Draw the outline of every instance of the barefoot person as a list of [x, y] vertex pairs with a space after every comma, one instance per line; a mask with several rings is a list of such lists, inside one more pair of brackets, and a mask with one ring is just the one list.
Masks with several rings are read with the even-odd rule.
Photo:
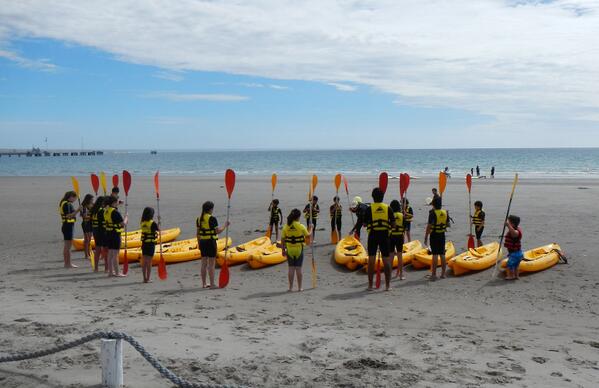
[[90, 248], [92, 235], [93, 233], [91, 217], [91, 210], [94, 204], [94, 196], [88, 193], [84, 198], [84, 199], [81, 203], [81, 209], [80, 214], [82, 218], [82, 229], [84, 236], [84, 249], [85, 259], [90, 259], [91, 250]]
[[59, 212], [62, 223], [62, 231], [64, 243], [63, 252], [64, 268], [76, 268], [77, 266], [71, 263], [71, 256], [70, 252], [72, 244], [74, 229], [74, 225], [76, 221], [76, 215], [80, 212], [81, 208], [74, 210], [73, 203], [77, 198], [77, 194], [73, 191], [67, 191], [59, 203]]
[[523, 234], [520, 225], [520, 217], [511, 214], [505, 224], [508, 230], [505, 236], [504, 245], [508, 251], [508, 258], [506, 275], [505, 280], [512, 280], [519, 279], [519, 265], [523, 257], [523, 253], [521, 249], [521, 242]]
[[386, 291], [390, 290], [391, 272], [391, 264], [389, 256], [390, 251], [389, 244], [389, 235], [392, 228], [395, 227], [395, 219], [392, 211], [389, 206], [383, 203], [384, 195], [383, 191], [378, 187], [372, 190], [373, 201], [365, 215], [365, 222], [367, 226], [368, 234], [368, 290], [373, 290], [373, 280], [375, 269], [377, 251], [380, 251], [382, 258], [385, 277]]
[[440, 196], [432, 199], [433, 209], [429, 212], [429, 216], [423, 244], [428, 245], [430, 235], [430, 249], [432, 256], [432, 263], [430, 279], [432, 281], [436, 280], [436, 275], [437, 263], [440, 257], [441, 263], [441, 278], [445, 278], [446, 272], [445, 243], [445, 235], [449, 220], [448, 212], [442, 208]]
[[142, 248], [142, 266], [143, 282], [147, 284], [150, 280], [152, 266], [152, 262], [155, 251], [155, 246], [157, 241], [158, 225], [154, 220], [154, 209], [150, 207], [146, 207], [143, 211], [140, 225], [142, 236], [141, 234]]
[[[315, 234], [318, 217], [319, 217], [320, 209], [318, 202], [318, 197], [313, 194], [311, 203], [307, 203], [303, 211], [304, 215], [306, 219], [306, 224], [308, 228], [312, 230], [312, 239], [315, 240]], [[310, 207], [312, 211], [310, 215]]]
[[340, 199], [337, 195], [333, 199], [333, 203], [330, 207], [329, 211], [331, 222], [331, 231], [337, 231], [337, 236], [341, 236], [342, 222], [342, 206], [340, 203]]
[[[214, 208], [214, 202], [208, 201], [202, 205], [202, 214], [196, 219], [196, 223], [198, 246], [201, 252], [202, 259], [201, 262], [201, 275], [203, 288], [209, 288], [215, 286], [214, 277], [217, 252], [217, 243], [218, 235], [228, 227], [229, 223], [222, 227], [218, 227], [218, 220], [212, 215]], [[207, 273], [211, 283], [206, 283], [206, 277]]]
[[477, 200], [474, 204], [475, 211], [472, 217], [472, 222], [475, 228], [475, 232], [477, 241], [477, 246], [479, 247], [483, 245], [482, 239], [482, 235], [484, 230], [485, 222], [485, 217], [486, 215], [483, 209], [483, 203]]
[[287, 218], [287, 222], [282, 231], [282, 255], [287, 258], [288, 264], [288, 276], [289, 286], [288, 291], [291, 292], [293, 288], [294, 277], [297, 278], [298, 291], [303, 291], [302, 284], [302, 269], [305, 239], [310, 235], [311, 231], [299, 222], [301, 215], [300, 209], [293, 209]]
[[411, 242], [411, 225], [413, 221], [414, 216], [414, 212], [412, 207], [410, 206], [410, 202], [406, 197], [405, 200], [405, 204], [406, 208], [404, 212], [405, 234], [405, 242]]
[[120, 273], [119, 262], [119, 252], [121, 244], [121, 236], [125, 225], [128, 221], [128, 214], [123, 218], [118, 209], [119, 202], [117, 198], [111, 195], [106, 201], [104, 213], [105, 229], [105, 244], [108, 250], [107, 264], [109, 277], [115, 276], [120, 277], [127, 276]]
[[[94, 254], [94, 272], [98, 272], [99, 262], [102, 258], [104, 253], [103, 251], [104, 243], [103, 217], [105, 196], [99, 196], [96, 200], [90, 212], [91, 216], [92, 231], [93, 237], [95, 243]], [[105, 269], [107, 268], [107, 264], [105, 259]]]
[[271, 238], [273, 229], [275, 232], [275, 241], [279, 241], [279, 229], [282, 222], [282, 212], [279, 206], [279, 199], [273, 199], [268, 209], [270, 213], [269, 226], [270, 233], [268, 237]]
[[403, 256], [404, 234], [405, 230], [404, 215], [398, 200], [394, 200], [390, 202], [390, 207], [393, 213], [395, 221], [395, 226], [391, 229], [390, 236], [390, 248], [391, 256], [390, 261], [393, 262], [395, 255], [398, 259], [398, 269], [396, 277], [399, 277], [400, 281], [405, 279], [403, 272]]

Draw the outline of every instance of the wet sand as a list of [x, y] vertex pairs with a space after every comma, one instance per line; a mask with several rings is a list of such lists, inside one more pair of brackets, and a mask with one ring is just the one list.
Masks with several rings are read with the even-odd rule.
[[[405, 281], [394, 280], [392, 292], [366, 292], [366, 277], [361, 271], [351, 273], [332, 262], [333, 245], [329, 245], [328, 217], [322, 217], [317, 236], [315, 254], [318, 267], [318, 288], [310, 290], [310, 265], [304, 266], [306, 292], [287, 294], [286, 264], [257, 270], [233, 266], [230, 286], [224, 290], [202, 290], [199, 275], [200, 261], [168, 266], [169, 280], [159, 281], [154, 270], [152, 284], [142, 284], [138, 264], [131, 265], [128, 278], [113, 279], [91, 272], [80, 251], [74, 254], [77, 269], [62, 269], [62, 244], [56, 204], [70, 184], [69, 177], [0, 177], [1, 214], [0, 223], [0, 354], [44, 348], [98, 330], [123, 330], [137, 338], [150, 352], [183, 377], [193, 381], [258, 386], [407, 386], [428, 387], [523, 386], [595, 387], [599, 373], [599, 260], [593, 243], [599, 230], [595, 215], [599, 182], [591, 180], [522, 180], [517, 190], [512, 213], [522, 216], [525, 249], [557, 241], [572, 261], [512, 282], [491, 278], [492, 270], [430, 283], [425, 278], [426, 272], [407, 269]], [[40, 359], [0, 365], [0, 386], [92, 387], [100, 385], [99, 341], [78, 348]], [[181, 226], [181, 239], [195, 236], [194, 221], [204, 200], [214, 200], [219, 221], [224, 222], [226, 196], [221, 179], [162, 177], [161, 208], [164, 227]], [[258, 237], [265, 228], [270, 191], [270, 178], [238, 178], [231, 211], [231, 236], [235, 245]], [[499, 235], [512, 182], [501, 180], [474, 181], [473, 198], [483, 200], [487, 213], [486, 242]], [[468, 203], [463, 179], [450, 179], [443, 201], [456, 222], [448, 235], [461, 252], [466, 243]], [[125, 382], [128, 387], [161, 387], [170, 385], [128, 345], [124, 346]], [[277, 191], [285, 216], [292, 207], [303, 208], [309, 178], [281, 177]], [[428, 208], [423, 204], [435, 182], [423, 179], [413, 181], [408, 194], [416, 213], [412, 237], [422, 240]], [[136, 229], [143, 206], [154, 205], [151, 177], [134, 177], [129, 202], [132, 229]], [[360, 195], [367, 201], [377, 178], [350, 178], [351, 195]], [[317, 190], [323, 211], [329, 207], [334, 190], [331, 178], [322, 178]], [[344, 231], [348, 231], [351, 223], [344, 192], [342, 196]], [[386, 202], [397, 193], [397, 180], [390, 181]], [[90, 191], [88, 176], [80, 178], [83, 193]], [[78, 220], [76, 236], [82, 235]]]

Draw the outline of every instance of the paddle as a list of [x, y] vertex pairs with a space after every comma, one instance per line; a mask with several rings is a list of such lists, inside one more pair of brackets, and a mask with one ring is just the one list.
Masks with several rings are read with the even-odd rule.
[[159, 242], [160, 258], [158, 269], [158, 275], [161, 280], [165, 280], [168, 276], [164, 259], [163, 255], [162, 238], [162, 233], [160, 211], [159, 200], [160, 202], [159, 178], [159, 171], [157, 171], [154, 177], [154, 184], [156, 196], [157, 204], [157, 214], [159, 222], [158, 223], [158, 230]]
[[227, 258], [228, 250], [229, 246], [228, 241], [228, 236], [229, 228], [228, 228], [230, 212], [230, 202], [232, 194], [234, 190], [235, 184], [235, 174], [232, 169], [228, 169], [225, 174], [225, 184], [228, 198], [227, 205], [226, 223], [225, 246], [225, 251], [223, 264], [220, 271], [219, 276], [219, 288], [224, 288], [228, 285], [229, 281], [229, 272]]
[[[400, 176], [399, 184], [400, 188], [400, 198], [402, 205], [402, 211], [404, 219], [404, 221], [407, 213], [406, 204], [406, 200], [405, 195], [409, 186], [410, 182], [410, 177], [408, 173], [401, 173]], [[398, 264], [397, 275], [398, 277], [400, 273], [400, 269]]]
[[439, 175], [439, 188], [440, 196], [442, 197], [446, 187], [447, 181], [447, 176], [444, 172], [440, 172]]
[[91, 181], [92, 187], [95, 193], [95, 194], [97, 198], [99, 187], [99, 179], [97, 175], [95, 174], [91, 174]]
[[[312, 288], [316, 288], [317, 284], [317, 271], [315, 259], [314, 254], [313, 238], [311, 237], [315, 232], [314, 229], [310, 235], [310, 243], [312, 260], [311, 265], [312, 263]], [[313, 197], [316, 187], [318, 183], [318, 179], [317, 175], [313, 175], [312, 178], [309, 194], [310, 200], [310, 206], [309, 210], [310, 212], [309, 216], [310, 224], [314, 227], [312, 218], [313, 212]]]
[[472, 207], [471, 198], [472, 176], [469, 173], [466, 176], [466, 184], [468, 192], [469, 210], [469, 221], [470, 233], [468, 237], [467, 247], [468, 249], [475, 248], [475, 243], [473, 233], [472, 211], [471, 208]]
[[[379, 176], [379, 189], [384, 193], [385, 193], [388, 185], [388, 174], [385, 172], [381, 172]], [[381, 266], [379, 262], [378, 263], [378, 258], [375, 258], [375, 262], [377, 263], [376, 268], [376, 282], [375, 286], [378, 290], [379, 289], [381, 285]], [[382, 262], [382, 258], [381, 256], [381, 260]]]
[[[123, 173], [123, 184], [125, 195], [125, 214], [128, 215], [128, 194], [131, 184], [131, 175], [127, 170], [123, 170], [122, 175]], [[128, 271], [128, 267], [127, 246], [127, 224], [125, 224], [125, 242], [124, 255], [123, 274], [127, 275]], [[118, 175], [117, 178], [118, 180]]]
[[106, 196], [107, 189], [106, 178], [104, 171], [100, 172], [100, 180], [103, 191], [104, 196]]
[[[277, 174], [273, 172], [271, 179], [272, 192], [271, 193], [271, 208], [272, 210], [272, 205], [274, 198], [275, 189], [277, 184]], [[266, 235], [267, 237], [271, 238], [272, 232], [270, 222], [270, 216], [269, 219], [269, 224], [267, 228]]]
[[73, 176], [71, 178], [73, 188], [77, 196], [79, 206], [81, 206], [80, 197], [79, 183], [77, 179]]
[[[351, 207], [351, 204], [349, 194], [348, 185], [348, 181], [345, 175], [342, 176], [342, 177], [346, 193], [348, 203], [348, 207]], [[354, 225], [354, 219], [353, 214], [350, 210], [350, 215], [352, 219], [352, 225]]]
[[514, 194], [516, 186], [518, 182], [518, 175], [516, 172], [514, 179], [507, 210], [505, 219], [504, 221], [502, 233], [500, 238], [499, 247], [496, 259], [496, 261], [492, 277], [493, 279], [496, 275], [499, 260], [501, 256], [502, 247], [505, 234], [506, 225], [509, 215]]
[[112, 181], [113, 187], [118, 187], [119, 185], [119, 178], [118, 174], [114, 174], [112, 177]]
[[[337, 244], [340, 236], [338, 236], [337, 229], [337, 208], [335, 204], [334, 207], [335, 205], [334, 211], [332, 216], [333, 218], [333, 228], [331, 232], [331, 243], [333, 244]], [[338, 197], [340, 187], [342, 179], [342, 175], [341, 174], [337, 174], [334, 179], [334, 183], [336, 190], [336, 196]]]

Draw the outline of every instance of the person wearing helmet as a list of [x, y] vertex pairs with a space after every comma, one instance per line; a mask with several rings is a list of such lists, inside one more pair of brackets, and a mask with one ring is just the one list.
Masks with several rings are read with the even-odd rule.
[[349, 234], [354, 234], [357, 239], [360, 240], [360, 231], [364, 224], [364, 219], [366, 212], [369, 208], [368, 205], [364, 204], [361, 197], [357, 196], [353, 198], [353, 201], [349, 211], [356, 214], [356, 223], [350, 231]]

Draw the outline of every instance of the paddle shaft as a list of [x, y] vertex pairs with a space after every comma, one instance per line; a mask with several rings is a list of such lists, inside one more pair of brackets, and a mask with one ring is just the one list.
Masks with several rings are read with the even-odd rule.
[[505, 235], [505, 233], [507, 226], [507, 221], [509, 216], [515, 190], [518, 178], [518, 174], [516, 174], [513, 185], [512, 191], [510, 197], [506, 214], [504, 221], [502, 232], [500, 239], [499, 247], [496, 259], [496, 261], [494, 269], [492, 278], [494, 278], [496, 274], [499, 260], [501, 256], [502, 247]]
[[227, 264], [227, 257], [229, 245], [228, 242], [229, 226], [228, 226], [230, 214], [230, 197], [228, 197], [227, 205], [227, 209], [225, 227], [225, 246], [224, 263], [225, 267]]
[[158, 221], [158, 226], [159, 248], [161, 260], [162, 260], [163, 256], [162, 241], [162, 233], [160, 211], [160, 199], [158, 193], [156, 198], [157, 202], [157, 212], [159, 223]]

